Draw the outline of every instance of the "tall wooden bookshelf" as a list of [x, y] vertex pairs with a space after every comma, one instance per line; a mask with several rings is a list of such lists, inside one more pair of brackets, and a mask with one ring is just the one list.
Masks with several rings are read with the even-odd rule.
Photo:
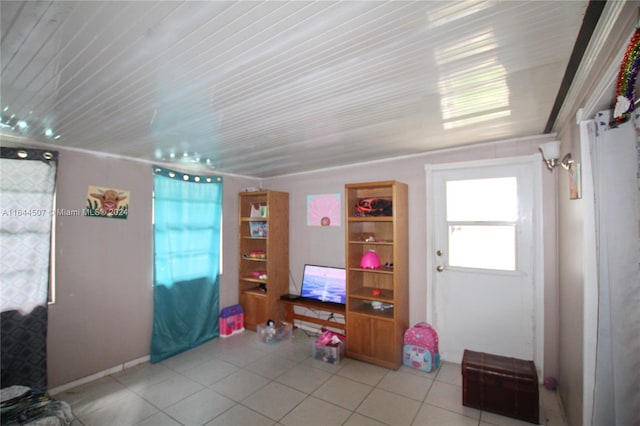
[[239, 192], [239, 300], [244, 312], [244, 327], [255, 331], [258, 324], [266, 323], [268, 319], [278, 320], [285, 319], [280, 297], [289, 292], [289, 193], [265, 190], [257, 192]]
[[[397, 370], [402, 364], [403, 335], [409, 324], [408, 287], [408, 189], [406, 184], [394, 181], [345, 184], [346, 212], [346, 239], [347, 296], [346, 315], [347, 339], [346, 352], [347, 356]], [[356, 214], [359, 201], [368, 198], [382, 199], [392, 201], [391, 216], [364, 216]], [[370, 250], [375, 250], [383, 266], [377, 269], [369, 269], [361, 268], [360, 261], [363, 255]]]

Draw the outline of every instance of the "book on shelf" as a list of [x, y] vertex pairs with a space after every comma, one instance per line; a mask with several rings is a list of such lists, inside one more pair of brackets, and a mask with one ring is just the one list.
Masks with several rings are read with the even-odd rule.
[[266, 218], [267, 216], [267, 205], [265, 204], [251, 204], [251, 208], [250, 217], [253, 218]]
[[268, 227], [267, 222], [255, 221], [257, 222], [251, 222], [249, 223], [250, 227], [251, 237], [258, 238], [266, 238], [268, 235]]

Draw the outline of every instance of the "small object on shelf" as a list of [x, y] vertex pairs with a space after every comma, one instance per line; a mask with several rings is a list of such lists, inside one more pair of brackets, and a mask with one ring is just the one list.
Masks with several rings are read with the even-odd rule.
[[251, 207], [250, 217], [255, 218], [266, 218], [267, 216], [267, 205], [265, 204], [252, 204]]
[[381, 289], [377, 288], [373, 288], [372, 291], [372, 295], [375, 296], [380, 296], [382, 292]]
[[371, 305], [374, 310], [386, 311], [385, 310], [389, 309], [393, 309], [393, 304], [385, 303], [383, 303], [379, 301], [373, 301], [372, 300]]
[[266, 254], [264, 250], [253, 250], [248, 253], [243, 253], [243, 258], [248, 259], [266, 259]]
[[267, 272], [265, 271], [254, 271], [252, 272], [251, 273], [251, 277], [254, 278], [267, 281]]
[[267, 222], [259, 221], [255, 221], [257, 222], [250, 222], [251, 236], [251, 237], [258, 238], [266, 238], [268, 235], [268, 231]]
[[290, 338], [292, 331], [292, 325], [283, 321], [276, 322], [272, 320], [268, 320], [266, 324], [258, 324], [257, 329], [260, 340], [265, 343], [276, 343]]
[[361, 258], [360, 267], [364, 269], [377, 269], [381, 266], [380, 260], [375, 250], [368, 250]]
[[392, 202], [391, 200], [376, 198], [367, 198], [359, 200], [357, 207], [355, 215], [358, 216], [392, 216]]

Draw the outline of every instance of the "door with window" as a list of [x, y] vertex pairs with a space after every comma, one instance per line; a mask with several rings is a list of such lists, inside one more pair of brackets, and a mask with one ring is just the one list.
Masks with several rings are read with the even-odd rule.
[[542, 360], [536, 354], [536, 336], [538, 329], [536, 299], [539, 295], [535, 288], [534, 271], [537, 239], [534, 230], [537, 213], [534, 203], [539, 191], [535, 187], [536, 166], [529, 157], [519, 159], [427, 166], [428, 209], [431, 220], [428, 224], [428, 294], [429, 320], [439, 333], [441, 355], [444, 360], [459, 363], [466, 349], [526, 359], [534, 359], [540, 369]]

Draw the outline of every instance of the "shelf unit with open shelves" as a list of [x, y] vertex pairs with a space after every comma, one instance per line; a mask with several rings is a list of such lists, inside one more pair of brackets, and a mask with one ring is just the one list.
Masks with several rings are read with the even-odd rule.
[[[345, 185], [346, 212], [347, 219], [345, 248], [347, 273], [347, 302], [346, 311], [347, 345], [346, 350], [347, 356], [397, 370], [402, 364], [403, 336], [409, 322], [408, 302], [408, 189], [406, 184], [395, 181], [383, 181], [351, 184]], [[390, 215], [378, 216], [367, 216], [358, 214], [357, 207], [362, 199], [381, 199], [391, 203]], [[369, 270], [360, 266], [360, 259], [370, 250], [374, 250], [383, 265], [379, 268]]]
[[277, 320], [284, 319], [284, 313], [279, 300], [282, 295], [288, 293], [289, 282], [289, 203], [288, 192], [266, 191], [239, 192], [239, 300], [244, 312], [244, 327], [255, 331], [258, 324], [263, 324], [269, 319]]

